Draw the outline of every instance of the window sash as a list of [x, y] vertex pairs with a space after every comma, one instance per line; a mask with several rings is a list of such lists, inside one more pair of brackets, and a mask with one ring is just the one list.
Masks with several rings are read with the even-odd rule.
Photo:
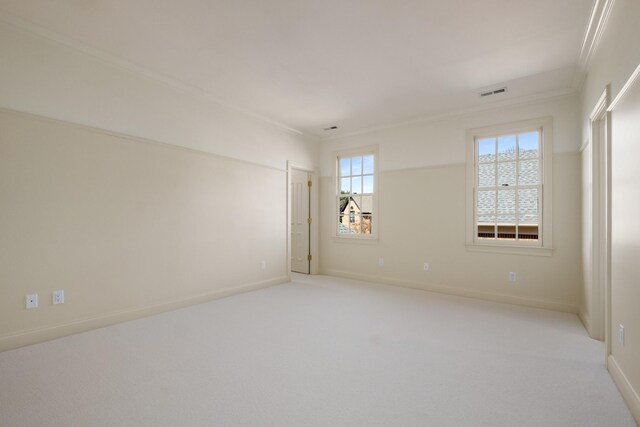
[[[515, 211], [507, 213], [501, 213], [498, 204], [499, 190], [504, 190], [505, 187], [484, 187], [474, 189], [474, 219], [475, 231], [474, 229], [475, 240], [484, 241], [497, 240], [506, 242], [511, 241], [540, 246], [542, 235], [542, 220], [542, 206], [543, 194], [542, 184], [538, 185], [531, 185], [515, 187], [507, 187], [510, 190], [514, 189], [515, 195]], [[478, 191], [495, 191], [495, 209], [491, 212], [487, 212], [486, 215], [495, 217], [493, 224], [478, 222], [478, 211], [477, 207], [478, 201]], [[519, 194], [518, 189], [538, 189], [537, 204], [537, 211], [532, 210], [520, 209]], [[504, 240], [498, 237], [498, 226], [514, 226], [515, 237]], [[538, 239], [532, 239], [520, 238], [520, 227], [537, 227]], [[538, 219], [537, 224], [529, 224], [525, 223], [521, 224], [520, 217], [525, 214], [530, 214], [535, 213]], [[494, 237], [479, 237], [479, 229], [483, 226], [494, 226]], [[514, 216], [514, 221], [500, 223], [498, 219], [501, 216]]]
[[[377, 178], [377, 150], [368, 151], [351, 151], [346, 153], [336, 154], [336, 212], [334, 213], [336, 220], [336, 224], [334, 232], [337, 237], [351, 238], [373, 238], [377, 237], [376, 210]], [[353, 223], [351, 220], [351, 212], [341, 212], [340, 207], [341, 199], [345, 198], [359, 200], [361, 204], [364, 197], [371, 198], [370, 202], [371, 206], [370, 211], [364, 211], [362, 206], [360, 206], [360, 212], [355, 213]], [[347, 228], [356, 223], [361, 227], [359, 233], [341, 233], [341, 226], [346, 225], [341, 221], [345, 216], [347, 219]], [[373, 157], [372, 170], [367, 170], [365, 163], [365, 158], [369, 156]], [[343, 188], [342, 183], [343, 178], [349, 182], [348, 192], [342, 192]], [[348, 170], [342, 168], [341, 161], [349, 159], [349, 165]], [[354, 159], [360, 159], [359, 168], [354, 172]], [[358, 183], [358, 188], [354, 188], [354, 177]], [[363, 234], [362, 230], [368, 228], [368, 232]], [[364, 191], [370, 186], [372, 191]], [[368, 222], [368, 227], [363, 223]], [[364, 183], [368, 181], [368, 185]]]
[[[502, 133], [483, 136], [477, 136], [473, 138], [474, 160], [473, 213], [473, 239], [477, 242], [497, 241], [503, 244], [512, 244], [538, 246], [542, 245], [543, 186], [542, 129], [521, 129]], [[533, 225], [527, 224], [520, 224], [520, 218], [522, 214], [535, 213], [529, 210], [521, 210], [519, 196], [520, 190], [537, 189], [537, 224]], [[478, 191], [491, 191], [495, 192], [494, 211], [484, 214], [493, 218], [493, 224], [478, 223]], [[520, 158], [520, 135], [534, 132], [538, 134], [537, 156], [533, 157]], [[519, 184], [520, 178], [521, 162], [530, 160], [538, 160], [537, 177], [538, 184]], [[499, 144], [499, 138], [515, 135], [515, 149], [514, 158], [500, 159]], [[513, 190], [515, 194], [514, 211], [507, 213], [500, 213], [499, 201], [500, 191]], [[504, 185], [499, 183], [499, 165], [513, 163], [515, 168], [513, 184]], [[486, 161], [481, 161], [479, 140], [494, 139], [495, 148], [493, 159]], [[480, 165], [494, 165], [494, 185], [480, 185]], [[537, 227], [537, 239], [521, 238], [520, 227], [531, 227]], [[513, 237], [500, 238], [500, 227], [513, 227]], [[492, 237], [480, 237], [480, 229], [482, 227], [493, 227]], [[501, 216], [513, 216], [514, 221], [500, 223], [499, 218]]]

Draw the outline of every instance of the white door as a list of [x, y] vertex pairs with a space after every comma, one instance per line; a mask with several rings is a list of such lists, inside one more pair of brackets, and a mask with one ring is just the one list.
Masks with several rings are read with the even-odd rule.
[[308, 184], [310, 177], [308, 172], [293, 169], [291, 179], [291, 270], [295, 272], [309, 274], [310, 262], [309, 258], [310, 252], [310, 188]]

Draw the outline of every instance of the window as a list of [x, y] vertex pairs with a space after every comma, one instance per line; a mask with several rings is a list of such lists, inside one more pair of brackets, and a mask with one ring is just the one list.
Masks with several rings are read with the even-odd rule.
[[467, 207], [467, 244], [477, 246], [541, 248], [551, 249], [551, 168], [550, 157], [552, 152], [551, 119], [542, 119], [472, 130], [468, 131], [467, 167], [468, 171], [467, 194], [468, 200]]
[[377, 146], [336, 153], [336, 222], [335, 232], [338, 237], [357, 238], [373, 238], [377, 236], [376, 210], [377, 162]]

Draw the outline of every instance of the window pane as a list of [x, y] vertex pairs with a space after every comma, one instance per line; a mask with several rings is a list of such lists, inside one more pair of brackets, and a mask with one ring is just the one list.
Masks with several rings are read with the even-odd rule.
[[354, 220], [349, 222], [349, 229], [351, 234], [360, 234], [361, 232], [361, 220], [360, 215], [358, 215], [354, 213], [352, 216]]
[[492, 187], [496, 185], [496, 178], [495, 163], [487, 163], [485, 164], [480, 164], [478, 167], [478, 182], [480, 187], [486, 187], [490, 186]]
[[484, 215], [495, 215], [496, 207], [496, 191], [478, 191], [477, 194], [476, 211], [478, 218]]
[[347, 176], [351, 175], [350, 170], [350, 159], [348, 158], [340, 158], [340, 176]]
[[506, 214], [498, 215], [497, 220], [498, 226], [515, 226], [516, 221], [516, 217], [515, 213], [511, 214]]
[[338, 233], [341, 234], [349, 234], [350, 232], [348, 215], [340, 215], [340, 217], [338, 227]]
[[489, 225], [484, 225], [478, 224], [477, 232], [477, 236], [480, 238], [495, 238], [495, 225], [492, 224], [495, 222], [495, 218], [493, 218], [494, 221]]
[[538, 158], [533, 160], [523, 160], [519, 162], [519, 174], [518, 179], [520, 185], [535, 184], [539, 184], [539, 162]]
[[498, 222], [499, 224], [497, 228], [498, 228], [498, 239], [515, 239], [516, 237], [516, 227], [513, 221], [513, 223], [506, 222], [506, 224], [514, 224], [512, 225], [501, 225], [500, 219], [499, 217]]
[[532, 226], [519, 226], [518, 229], [518, 238], [524, 240], [538, 240], [538, 238], [539, 232], [537, 225]]
[[522, 159], [539, 158], [539, 132], [531, 132], [527, 133], [519, 134], [518, 136], [519, 158]]
[[486, 138], [484, 139], [480, 139], [477, 141], [478, 159], [478, 163], [487, 162], [491, 162], [495, 161], [496, 143], [496, 138]]
[[510, 135], [508, 136], [503, 136], [498, 138], [498, 161], [515, 160], [516, 158], [516, 135]]
[[528, 213], [520, 212], [518, 216], [519, 224], [522, 225], [538, 225], [538, 213], [536, 212], [532, 212]]
[[341, 185], [340, 190], [341, 194], [349, 194], [351, 190], [350, 183], [350, 178], [341, 178]]
[[362, 177], [360, 176], [354, 177], [356, 176], [352, 177], [352, 193], [355, 194], [361, 194], [362, 192]]
[[372, 215], [368, 214], [365, 214], [361, 215], [361, 233], [364, 234], [371, 234], [372, 232]]
[[519, 189], [518, 192], [519, 203], [518, 210], [520, 212], [539, 212], [538, 201], [538, 188], [531, 188], [529, 189]]
[[348, 215], [348, 210], [346, 210], [347, 205], [348, 203], [349, 197], [341, 196], [339, 199], [338, 214], [342, 215], [343, 214], [347, 213]]
[[373, 174], [374, 172], [374, 156], [372, 155], [367, 155], [363, 157], [363, 173], [366, 174]]
[[373, 196], [362, 196], [360, 199], [360, 213], [364, 215], [367, 214], [371, 215], [370, 214], [372, 213], [373, 205]]
[[513, 213], [513, 218], [512, 223], [515, 223], [516, 201], [516, 190], [498, 190], [498, 201], [497, 212], [503, 214], [509, 214]]
[[477, 221], [478, 225], [491, 225], [491, 226], [495, 225], [496, 220], [496, 216], [495, 215], [485, 214], [480, 215], [480, 213], [477, 217]]
[[374, 192], [374, 179], [372, 175], [368, 175], [363, 177], [363, 193], [367, 194], [368, 192], [369, 194]]
[[350, 198], [349, 210], [351, 211], [351, 210], [355, 212], [356, 214], [360, 214], [361, 212], [361, 196], [355, 196]]
[[516, 162], [508, 162], [504, 163], [498, 163], [498, 186], [512, 185], [516, 185]]
[[352, 175], [358, 175], [362, 174], [362, 157], [353, 157], [352, 160]]

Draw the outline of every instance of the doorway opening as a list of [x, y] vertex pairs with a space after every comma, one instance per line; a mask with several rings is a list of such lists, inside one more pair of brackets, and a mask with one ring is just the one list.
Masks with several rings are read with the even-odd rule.
[[312, 219], [310, 213], [310, 192], [312, 184], [309, 173], [298, 169], [293, 169], [291, 176], [290, 188], [291, 200], [290, 223], [290, 232], [291, 252], [290, 257], [291, 267], [291, 271], [306, 274], [310, 273], [311, 254], [310, 245], [310, 231]]
[[318, 185], [316, 181], [317, 175], [313, 168], [294, 164], [289, 161], [288, 168], [288, 218], [287, 222], [288, 228], [288, 271], [305, 274], [317, 274], [318, 248], [317, 235], [318, 215]]

